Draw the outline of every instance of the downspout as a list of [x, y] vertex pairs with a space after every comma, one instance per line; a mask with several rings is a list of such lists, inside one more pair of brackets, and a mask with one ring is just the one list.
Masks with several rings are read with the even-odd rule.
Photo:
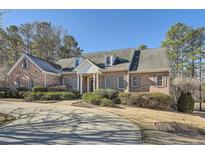
[[47, 76], [45, 72], [44, 75], [44, 86], [47, 87]]

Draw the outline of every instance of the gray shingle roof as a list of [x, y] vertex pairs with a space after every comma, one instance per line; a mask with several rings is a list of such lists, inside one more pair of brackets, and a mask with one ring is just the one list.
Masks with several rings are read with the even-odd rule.
[[[131, 60], [132, 60], [132, 56], [134, 51], [134, 48], [130, 48], [126, 49], [114, 50], [108, 51], [104, 51], [88, 53], [82, 54], [81, 56], [89, 60], [95, 64], [99, 67], [105, 69], [109, 69], [109, 70], [113, 69], [116, 70], [119, 65], [119, 63], [123, 70], [124, 69], [128, 68], [128, 66]], [[67, 70], [71, 70], [73, 69], [72, 67], [74, 62], [74, 58], [70, 58], [68, 59], [60, 59], [57, 63], [63, 68], [70, 68]], [[113, 55], [116, 59], [114, 65], [109, 67], [105, 67], [104, 60], [105, 62], [105, 55]]]
[[[108, 51], [104, 51], [92, 53], [88, 53], [82, 54], [82, 57], [89, 59], [92, 62], [98, 66], [103, 70], [108, 71], [112, 71], [129, 70], [130, 64], [132, 64], [134, 52], [137, 50], [134, 48], [129, 48], [127, 49], [114, 50]], [[156, 71], [169, 70], [169, 63], [167, 55], [167, 51], [166, 48], [152, 48], [154, 49], [150, 49], [142, 50], [140, 52], [140, 57], [138, 62], [138, 66], [133, 70], [132, 71], [140, 72], [147, 71], [147, 72], [152, 71]], [[75, 68], [72, 68], [74, 62], [74, 58], [71, 58], [67, 59], [61, 59], [57, 62], [63, 68], [67, 68], [64, 70], [71, 71]], [[104, 62], [105, 59], [105, 55], [112, 55], [117, 58], [116, 59], [114, 65], [113, 65], [109, 67], [105, 67]]]
[[47, 61], [37, 57], [29, 54], [24, 54], [29, 58], [37, 65], [43, 70], [47, 72], [55, 73], [59, 73], [59, 72], [61, 68], [61, 66], [57, 64], [53, 63]]
[[167, 54], [167, 49], [165, 48], [155, 48], [153, 49], [141, 50], [140, 55], [138, 66], [136, 71], [141, 72], [145, 71], [162, 70], [169, 70], [169, 62]]

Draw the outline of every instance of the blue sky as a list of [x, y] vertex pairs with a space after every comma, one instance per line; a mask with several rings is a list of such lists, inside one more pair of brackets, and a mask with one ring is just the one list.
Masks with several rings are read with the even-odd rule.
[[169, 27], [173, 24], [177, 22], [183, 22], [195, 27], [205, 26], [205, 10], [11, 10], [4, 15], [3, 22], [3, 27], [13, 24], [17, 25], [22, 24], [27, 22], [40, 21], [48, 21], [55, 25], [59, 25], [68, 30], [68, 33], [74, 36], [78, 41], [80, 46], [85, 52], [100, 51], [108, 50], [125, 48], [136, 47], [140, 44], [145, 44], [152, 48], [161, 46], [161, 41], [165, 38], [165, 34]]

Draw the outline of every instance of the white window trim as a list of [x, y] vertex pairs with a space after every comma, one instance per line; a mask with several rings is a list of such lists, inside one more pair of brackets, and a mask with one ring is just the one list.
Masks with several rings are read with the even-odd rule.
[[[139, 77], [139, 76], [134, 76], [132, 75], [132, 78], [131, 79], [132, 79], [131, 83], [132, 87], [140, 87], [140, 85], [133, 85], [133, 79], [134, 77]], [[140, 79], [140, 82], [141, 82], [141, 79]], [[141, 78], [141, 77], [140, 77]]]
[[[109, 55], [105, 56], [105, 65], [108, 66], [112, 66], [113, 64], [113, 59], [112, 55]], [[107, 64], [107, 57], [110, 57], [110, 64]]]
[[[77, 68], [80, 64], [80, 59], [79, 58], [75, 58], [74, 63], [74, 67]], [[78, 65], [76, 67], [76, 61], [78, 61]]]
[[[163, 82], [164, 82], [163, 79], [163, 75], [158, 75], [157, 74], [156, 79], [156, 86], [161, 88], [164, 87]], [[158, 85], [158, 79], [157, 78], [160, 76], [162, 77], [162, 85]]]
[[[112, 87], [112, 76], [111, 75], [107, 75], [106, 77], [105, 75], [105, 89], [111, 89]], [[111, 83], [110, 88], [107, 88], [107, 77], [111, 77]]]
[[[124, 81], [125, 83], [124, 79], [124, 75], [119, 75], [118, 77], [118, 89], [124, 89], [125, 88], [125, 84]], [[120, 86], [120, 82], [119, 78], [122, 77], [123, 77], [123, 87], [119, 87]]]

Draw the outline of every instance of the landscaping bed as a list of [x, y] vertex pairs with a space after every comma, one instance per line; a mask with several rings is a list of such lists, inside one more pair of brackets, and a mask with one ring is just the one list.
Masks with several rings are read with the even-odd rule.
[[125, 105], [139, 107], [156, 109], [165, 110], [171, 110], [172, 101], [170, 97], [167, 95], [160, 93], [132, 93], [120, 92], [116, 90], [106, 89], [100, 89], [93, 92], [86, 93], [82, 96], [82, 100], [87, 103], [95, 105], [106, 106], [113, 107], [117, 105], [115, 104], [120, 104]]
[[13, 90], [6, 88], [0, 89], [0, 98], [5, 99], [18, 99], [20, 98], [25, 100], [23, 101], [33, 101], [41, 103], [53, 103], [57, 101], [58, 100], [70, 100], [80, 98], [80, 93], [77, 91], [73, 90], [69, 90], [68, 87], [67, 87], [63, 85], [59, 85], [57, 86], [52, 86], [48, 87], [40, 86], [33, 87], [33, 88], [29, 90], [25, 88], [21, 87], [14, 90]]

